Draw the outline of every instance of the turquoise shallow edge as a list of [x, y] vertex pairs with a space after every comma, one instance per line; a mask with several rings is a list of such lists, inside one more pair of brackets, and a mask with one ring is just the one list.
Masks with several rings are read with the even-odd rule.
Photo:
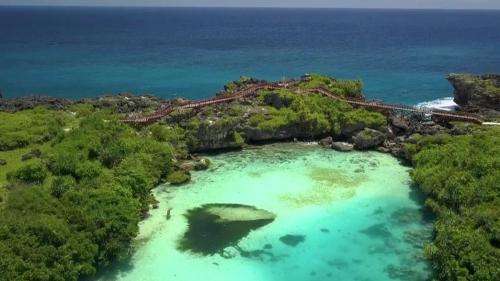
[[[424, 280], [430, 272], [424, 259], [421, 246], [430, 236], [431, 222], [424, 218], [418, 201], [409, 186], [410, 180], [407, 168], [390, 156], [374, 152], [358, 153], [341, 153], [305, 144], [277, 144], [236, 152], [232, 152], [212, 157], [213, 167], [210, 171], [194, 173], [193, 183], [179, 187], [161, 186], [154, 191], [160, 203], [159, 208], [151, 211], [151, 217], [141, 223], [141, 231], [136, 241], [136, 252], [128, 266], [101, 278], [101, 280], [160, 280], [173, 279], [181, 281], [199, 280], [231, 280], [258, 281], [274, 280], [392, 280], [397, 277], [403, 280]], [[252, 232], [238, 243], [238, 247], [227, 247], [223, 255], [203, 256], [177, 250], [177, 244], [187, 227], [186, 219], [183, 215], [186, 211], [208, 203], [235, 203], [255, 206], [274, 213], [278, 216], [274, 222]], [[279, 239], [288, 236], [303, 236], [303, 241], [294, 246], [284, 243]], [[165, 214], [167, 209], [172, 209], [172, 217], [167, 221]], [[241, 256], [241, 250], [255, 254], [250, 256]]]

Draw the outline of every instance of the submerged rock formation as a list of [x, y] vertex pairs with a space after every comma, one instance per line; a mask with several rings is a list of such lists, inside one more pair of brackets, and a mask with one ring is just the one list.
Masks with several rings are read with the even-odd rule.
[[273, 222], [276, 216], [270, 212], [250, 206], [235, 204], [207, 204], [200, 207], [188, 211], [185, 215], [190, 226], [179, 243], [178, 248], [183, 251], [189, 251], [198, 254], [206, 255], [223, 254], [224, 249], [231, 246], [237, 246], [238, 242], [252, 231]]
[[289, 235], [291, 234], [283, 236], [278, 239], [283, 243], [287, 245], [292, 247], [296, 247], [299, 244], [305, 241], [305, 236], [303, 235]]

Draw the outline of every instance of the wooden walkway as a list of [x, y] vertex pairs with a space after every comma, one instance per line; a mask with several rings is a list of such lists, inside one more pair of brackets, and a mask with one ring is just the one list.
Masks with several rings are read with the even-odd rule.
[[431, 109], [425, 108], [414, 107], [405, 105], [401, 105], [389, 104], [377, 102], [366, 102], [341, 98], [337, 96], [328, 90], [323, 88], [317, 88], [312, 91], [315, 91], [330, 98], [343, 101], [355, 106], [373, 109], [378, 110], [387, 110], [392, 111], [397, 110], [401, 111], [421, 114], [434, 116], [450, 121], [460, 121], [474, 123], [479, 124], [484, 123], [477, 117], [465, 114], [452, 113], [445, 111]]
[[[162, 107], [150, 115], [130, 117], [122, 121], [126, 123], [147, 125], [158, 121], [175, 111], [180, 111], [188, 109], [194, 109], [201, 108], [212, 105], [227, 103], [239, 99], [255, 96], [258, 91], [263, 90], [272, 90], [289, 87], [289, 84], [269, 83], [261, 83], [252, 85], [236, 93], [226, 96], [196, 101], [192, 101], [185, 104], [172, 106]], [[480, 124], [484, 123], [477, 117], [465, 114], [453, 113], [445, 111], [421, 108], [404, 105], [399, 105], [376, 102], [370, 102], [340, 97], [327, 89], [319, 87], [314, 89], [308, 90], [309, 93], [318, 93], [330, 98], [348, 103], [356, 107], [361, 107], [375, 110], [388, 111], [400, 111], [421, 114], [435, 117], [449, 121], [460, 121]]]

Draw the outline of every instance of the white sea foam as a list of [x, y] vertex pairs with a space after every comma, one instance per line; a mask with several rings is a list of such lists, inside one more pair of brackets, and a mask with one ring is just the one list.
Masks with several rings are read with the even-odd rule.
[[447, 98], [442, 98], [430, 101], [422, 102], [416, 105], [417, 107], [426, 108], [436, 109], [450, 111], [454, 111], [458, 109], [458, 105], [453, 101], [453, 97], [445, 97]]

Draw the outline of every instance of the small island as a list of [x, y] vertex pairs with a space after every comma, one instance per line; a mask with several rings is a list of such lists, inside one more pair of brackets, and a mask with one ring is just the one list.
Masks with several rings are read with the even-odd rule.
[[[128, 260], [133, 253], [133, 242], [139, 231], [139, 224], [159, 203], [151, 191], [165, 183], [167, 188], [181, 188], [191, 180], [192, 174], [211, 169], [212, 164], [205, 153], [221, 153], [259, 145], [280, 142], [317, 142], [325, 149], [333, 149], [346, 153], [350, 151], [376, 151], [393, 155], [406, 165], [412, 167], [411, 176], [416, 188], [425, 195], [425, 207], [435, 216], [432, 241], [423, 251], [431, 263], [434, 277], [439, 280], [495, 280], [499, 274], [499, 235], [500, 127], [495, 125], [499, 122], [500, 75], [451, 75], [447, 78], [455, 88], [455, 100], [461, 109], [456, 113], [426, 110], [365, 100], [361, 81], [341, 80], [321, 75], [313, 74], [286, 81], [271, 82], [245, 77], [225, 85], [213, 100], [225, 102], [193, 102], [182, 99], [165, 100], [152, 96], [116, 95], [78, 101], [36, 96], [13, 99], [0, 99], [0, 247], [0, 269], [5, 280], [31, 280], [31, 276], [45, 276], [45, 280], [75, 280], [92, 277], [115, 264]], [[275, 218], [273, 214], [257, 207], [226, 204], [214, 204], [194, 209], [185, 216], [199, 225], [201, 218], [211, 218], [203, 223], [218, 231], [209, 234], [219, 237], [221, 228], [227, 235], [228, 222], [239, 227], [236, 232], [229, 232], [231, 242], [224, 241], [205, 249], [200, 242], [204, 234], [193, 224], [181, 244], [183, 249], [211, 255], [220, 252], [230, 244], [234, 245], [251, 231], [271, 223]], [[281, 242], [295, 246], [307, 239], [299, 234], [286, 234]], [[330, 231], [317, 230], [325, 236]], [[249, 214], [258, 219], [248, 219]]]

